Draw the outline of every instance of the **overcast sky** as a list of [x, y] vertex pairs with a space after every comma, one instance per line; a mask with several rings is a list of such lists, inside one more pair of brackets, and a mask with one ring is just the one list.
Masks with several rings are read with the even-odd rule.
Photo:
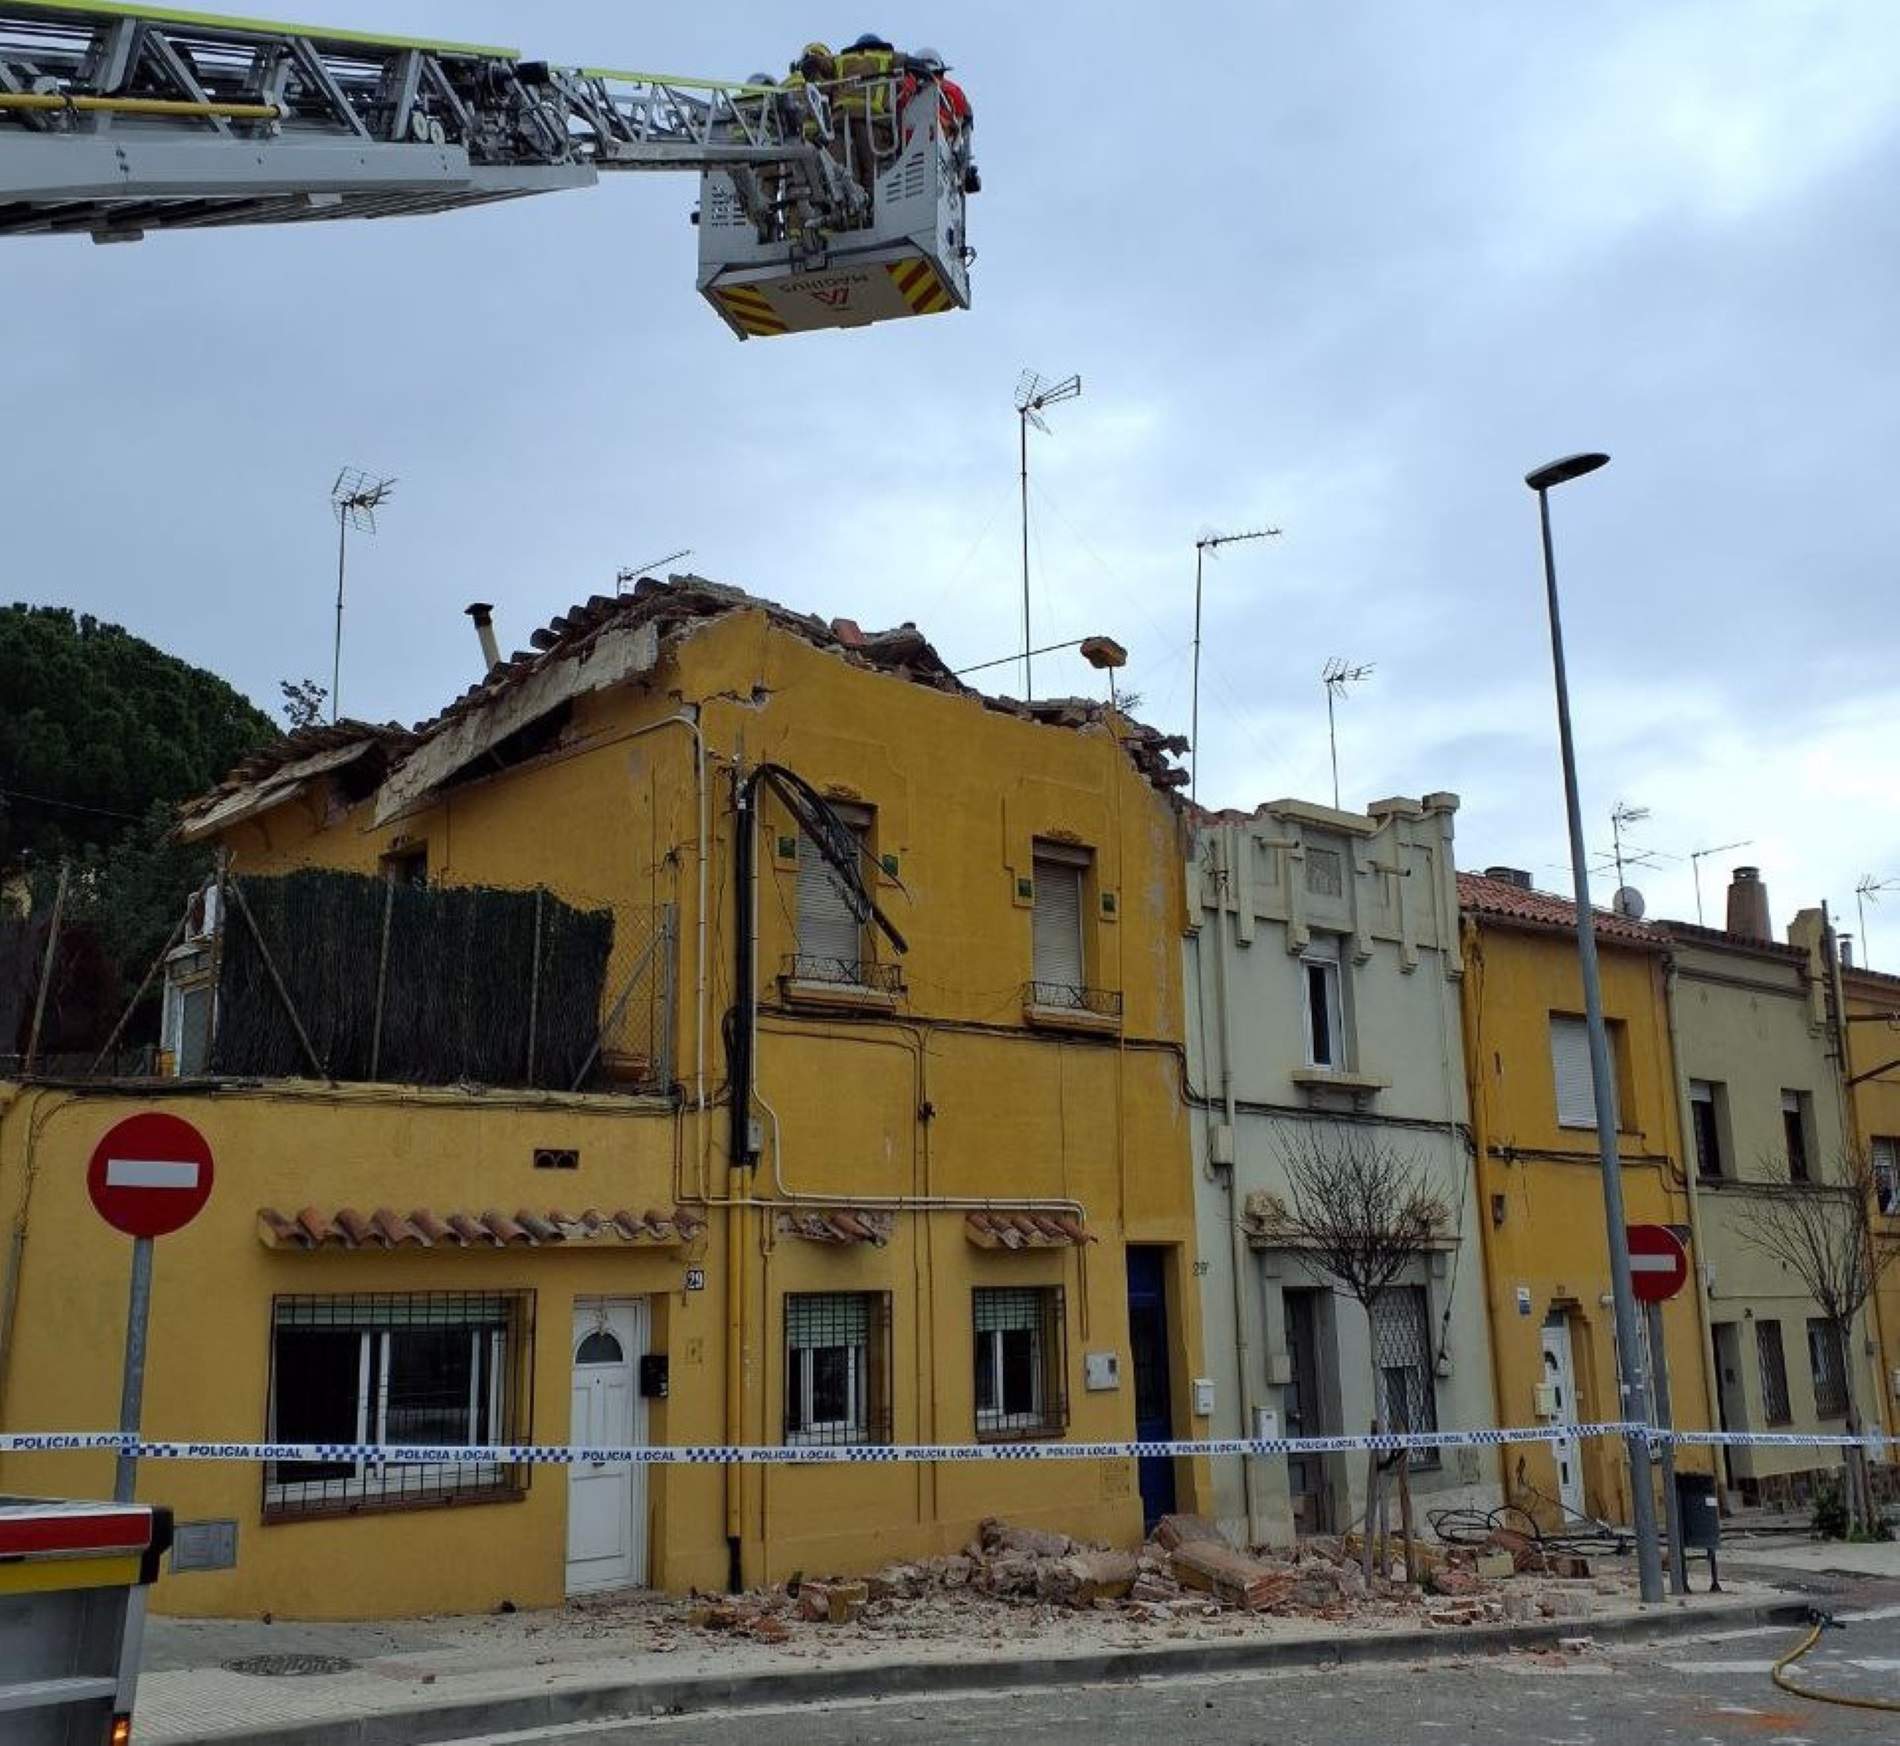
[[[1900, 666], [1895, 309], [1900, 306], [1900, 11], [1889, 4], [1342, 2], [1334, 5], [900, 4], [831, 16], [776, 6], [308, 0], [329, 23], [511, 44], [536, 57], [738, 77], [867, 28], [946, 53], [973, 96], [985, 190], [972, 206], [973, 311], [841, 334], [738, 343], [694, 294], [693, 179], [653, 176], [483, 211], [386, 223], [157, 235], [135, 247], [33, 238], [4, 244], [6, 595], [92, 610], [228, 677], [269, 708], [280, 676], [329, 676], [334, 547], [325, 494], [342, 463], [400, 476], [378, 536], [353, 559], [341, 698], [348, 713], [416, 720], [475, 676], [467, 601], [493, 600], [504, 649], [627, 566], [690, 546], [688, 568], [868, 628], [914, 618], [958, 666], [1018, 647], [1015, 379], [1025, 366], [1085, 382], [1032, 454], [1035, 640], [1117, 635], [1146, 719], [1186, 732], [1195, 535], [1271, 523], [1285, 534], [1209, 563], [1202, 695], [1204, 803], [1331, 798], [1320, 668], [1332, 654], [1377, 666], [1340, 715], [1343, 801], [1457, 790], [1462, 864], [1514, 863], [1568, 889], [1530, 465], [1579, 448], [1609, 449], [1613, 467], [1554, 498], [1588, 828], [1603, 848], [1618, 798], [1653, 810], [1634, 839], [1667, 858], [1636, 876], [1655, 913], [1694, 917], [1688, 851], [1753, 838], [1702, 865], [1711, 922], [1731, 863], [1761, 863], [1778, 923], [1826, 896], [1852, 929], [1856, 881], [1900, 874]], [[1900, 970], [1900, 884], [1869, 915], [1873, 962]], [[1038, 661], [1038, 692], [1099, 689], [1077, 658]]]

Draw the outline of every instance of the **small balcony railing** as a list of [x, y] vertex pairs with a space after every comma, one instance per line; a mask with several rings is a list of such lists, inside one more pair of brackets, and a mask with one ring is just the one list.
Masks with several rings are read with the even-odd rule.
[[1099, 1018], [1119, 1020], [1123, 1012], [1123, 999], [1121, 991], [1035, 980], [1024, 986], [1024, 1004], [1029, 1007], [1061, 1012], [1086, 1013]]
[[875, 993], [895, 997], [904, 992], [901, 966], [891, 963], [806, 954], [788, 954], [784, 960], [782, 975], [788, 983], [811, 987], [834, 988], [844, 991]]

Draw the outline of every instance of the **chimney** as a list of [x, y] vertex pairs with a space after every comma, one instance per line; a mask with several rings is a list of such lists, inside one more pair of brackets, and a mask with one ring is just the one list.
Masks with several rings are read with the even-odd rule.
[[1854, 936], [1849, 933], [1841, 933], [1837, 940], [1839, 960], [1841, 967], [1845, 969], [1854, 969]]
[[484, 675], [500, 664], [500, 655], [492, 623], [492, 604], [478, 601], [466, 607], [465, 612], [472, 620], [481, 644], [484, 662]]
[[1742, 866], [1734, 869], [1727, 899], [1727, 932], [1741, 937], [1766, 943], [1773, 939], [1767, 893], [1757, 866]]
[[1532, 879], [1529, 871], [1504, 865], [1493, 865], [1484, 868], [1484, 877], [1511, 885], [1520, 889], [1528, 890], [1532, 889]]

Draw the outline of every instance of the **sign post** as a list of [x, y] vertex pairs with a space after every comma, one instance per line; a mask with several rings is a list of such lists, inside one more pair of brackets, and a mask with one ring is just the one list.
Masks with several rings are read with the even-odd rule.
[[[1627, 1231], [1634, 1294], [1644, 1307], [1649, 1348], [1654, 1415], [1658, 1428], [1668, 1433], [1673, 1427], [1662, 1309], [1662, 1304], [1679, 1293], [1688, 1278], [1687, 1249], [1667, 1226], [1648, 1224], [1630, 1226]], [[1688, 1593], [1680, 1504], [1676, 1491], [1673, 1440], [1665, 1440], [1661, 1447], [1661, 1470], [1672, 1593]]]
[[[195, 1126], [171, 1115], [149, 1111], [118, 1122], [97, 1143], [88, 1166], [87, 1188], [96, 1210], [110, 1227], [134, 1237], [119, 1428], [135, 1445], [140, 1429], [150, 1307], [154, 1239], [182, 1228], [202, 1210], [211, 1192], [215, 1172], [209, 1144]], [[133, 1502], [138, 1457], [129, 1446], [118, 1453], [113, 1500], [123, 1503]]]

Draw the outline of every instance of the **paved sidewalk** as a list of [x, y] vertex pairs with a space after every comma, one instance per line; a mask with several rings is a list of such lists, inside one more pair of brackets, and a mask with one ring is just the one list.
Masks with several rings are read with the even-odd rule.
[[1725, 1539], [1719, 1555], [1724, 1562], [1754, 1568], [1817, 1573], [1838, 1573], [1900, 1580], [1900, 1540], [1860, 1543], [1795, 1536]]
[[[152, 1620], [139, 1706], [138, 1737], [152, 1746], [197, 1746], [244, 1740], [267, 1746], [398, 1746], [599, 1718], [931, 1691], [1001, 1689], [1249, 1668], [1428, 1657], [1763, 1621], [1790, 1604], [1761, 1584], [1643, 1610], [1619, 1594], [1593, 1593], [1589, 1615], [1518, 1624], [1422, 1629], [1417, 1617], [1340, 1624], [1227, 1612], [1154, 1624], [1107, 1612], [1059, 1613], [994, 1606], [970, 1610], [953, 1633], [934, 1621], [910, 1630], [902, 1616], [843, 1627], [801, 1626], [782, 1644], [702, 1631], [683, 1623], [677, 1601], [636, 1595], [534, 1614], [367, 1624], [317, 1624]], [[337, 1671], [274, 1674], [233, 1671], [227, 1664], [258, 1656], [336, 1658], [350, 1665]]]

